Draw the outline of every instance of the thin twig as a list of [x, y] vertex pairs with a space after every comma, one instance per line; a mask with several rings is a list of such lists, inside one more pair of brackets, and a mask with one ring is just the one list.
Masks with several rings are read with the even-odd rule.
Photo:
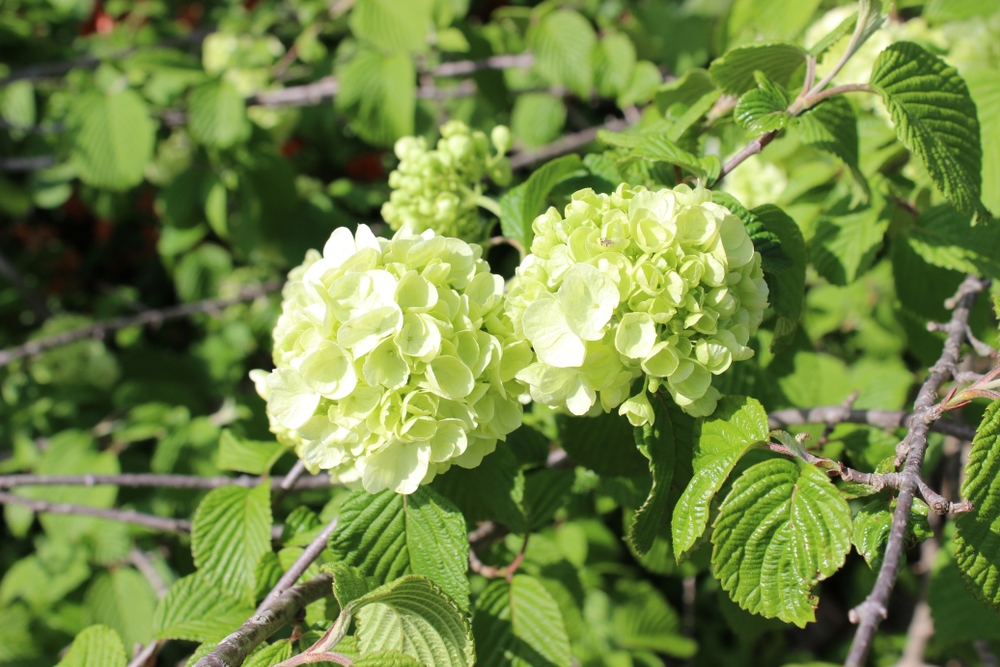
[[955, 305], [948, 327], [948, 334], [940, 357], [918, 393], [907, 435], [897, 448], [897, 456], [905, 458], [901, 483], [884, 558], [874, 587], [863, 603], [851, 610], [849, 619], [859, 625], [845, 663], [849, 667], [861, 667], [865, 662], [879, 623], [887, 616], [887, 604], [896, 580], [905, 542], [913, 500], [921, 481], [921, 469], [927, 446], [927, 435], [931, 426], [941, 415], [935, 404], [939, 389], [955, 372], [971, 308], [979, 292], [987, 288], [988, 284], [973, 276], [969, 276], [963, 282], [952, 301]]
[[615, 118], [601, 125], [593, 127], [574, 133], [566, 135], [551, 143], [537, 149], [522, 151], [511, 156], [510, 161], [512, 169], [518, 169], [530, 166], [537, 162], [573, 152], [594, 141], [599, 130], [620, 131], [626, 128], [629, 124], [628, 120]]
[[766, 133], [758, 138], [751, 141], [747, 146], [725, 163], [720, 172], [720, 174], [711, 187], [716, 188], [727, 175], [751, 156], [758, 154], [777, 136], [778, 132], [777, 130]]
[[[132, 488], [165, 488], [210, 490], [226, 486], [255, 487], [261, 483], [261, 478], [249, 476], [229, 477], [220, 476], [212, 477], [201, 477], [190, 475], [139, 473], [114, 475], [33, 475], [25, 474], [0, 476], [0, 489], [5, 489], [29, 486], [116, 486]], [[328, 488], [334, 485], [328, 475], [318, 475], [295, 479], [293, 484], [285, 486], [291, 475], [271, 478], [270, 482], [273, 489], [299, 490]]]
[[51, 155], [40, 155], [42, 156], [16, 157], [4, 158], [0, 159], [0, 171], [9, 172], [21, 172], [30, 171], [47, 168], [56, 165], [57, 161], [55, 157]]
[[[841, 404], [805, 409], [785, 409], [772, 412], [768, 414], [770, 427], [776, 429], [794, 425], [813, 424], [826, 424], [835, 425], [841, 423], [865, 424], [885, 429], [892, 429], [909, 426], [913, 414], [906, 411], [869, 410], [859, 409], [846, 409]], [[931, 426], [931, 430], [955, 437], [965, 441], [971, 441], [975, 436], [975, 428], [957, 421], [935, 421]]]
[[277, 485], [273, 486], [272, 501], [272, 507], [277, 507], [283, 497], [291, 490], [306, 471], [304, 460], [299, 459], [285, 477]]
[[0, 368], [16, 360], [83, 339], [93, 337], [102, 337], [108, 333], [131, 326], [148, 325], [158, 326], [168, 320], [184, 318], [203, 313], [216, 313], [229, 306], [264, 296], [280, 289], [283, 284], [277, 281], [271, 281], [258, 286], [245, 288], [233, 297], [212, 299], [155, 310], [146, 311], [137, 315], [120, 317], [89, 325], [49, 337], [33, 340], [16, 347], [0, 351]]
[[136, 568], [148, 581], [156, 593], [158, 598], [162, 598], [166, 593], [169, 587], [160, 576], [146, 554], [140, 548], [133, 548], [130, 554], [129, 560]]
[[295, 586], [284, 591], [268, 605], [264, 605], [237, 630], [221, 641], [213, 651], [196, 662], [194, 667], [234, 667], [242, 664], [249, 654], [278, 630], [293, 620], [300, 609], [317, 600], [331, 594], [332, 578], [331, 574], [322, 574], [305, 583]]
[[329, 546], [329, 539], [337, 525], [338, 519], [334, 518], [305, 549], [287, 571], [283, 575], [268, 594], [258, 608], [258, 614], [262, 611], [296, 583], [306, 570], [322, 553]]
[[126, 522], [156, 530], [181, 534], [191, 532], [191, 523], [185, 520], [169, 518], [140, 513], [132, 510], [106, 509], [61, 503], [52, 503], [45, 501], [31, 499], [0, 491], [0, 504], [17, 504], [25, 506], [37, 513], [44, 513], [88, 516]]
[[127, 667], [151, 667], [155, 662], [155, 656], [169, 640], [156, 640], [151, 642], [144, 648], [140, 651], [136, 653], [132, 660], [128, 663]]
[[861, 92], [876, 93], [877, 91], [868, 84], [860, 83], [862, 84], [846, 84], [830, 88], [815, 94], [808, 98], [810, 107], [815, 105], [820, 102], [834, 96], [845, 93], [852, 92]]

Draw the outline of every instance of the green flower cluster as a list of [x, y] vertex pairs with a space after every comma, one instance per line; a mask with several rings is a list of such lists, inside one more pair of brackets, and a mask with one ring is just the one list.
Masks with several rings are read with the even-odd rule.
[[487, 230], [480, 217], [478, 207], [494, 203], [483, 198], [481, 181], [486, 174], [501, 186], [509, 183], [511, 176], [510, 163], [504, 156], [511, 143], [510, 131], [504, 126], [496, 126], [490, 136], [497, 153], [491, 157], [489, 150], [490, 141], [482, 131], [472, 131], [461, 121], [453, 120], [443, 124], [436, 150], [428, 150], [424, 137], [403, 137], [396, 142], [394, 150], [401, 163], [390, 175], [389, 184], [393, 191], [381, 210], [383, 218], [394, 230], [405, 229], [418, 233], [430, 228], [440, 235], [456, 237], [474, 242], [482, 240]]
[[502, 307], [503, 279], [490, 272], [478, 246], [427, 231], [418, 235], [403, 229], [390, 240], [377, 238], [362, 224], [355, 235], [342, 228], [333, 233], [321, 254], [311, 250], [303, 265], [292, 271], [283, 292], [282, 313], [274, 330], [273, 372], [253, 371], [251, 375], [266, 403], [272, 429], [281, 441], [294, 446], [310, 470], [327, 469], [336, 480], [346, 483], [360, 482], [369, 493], [387, 489], [408, 495], [454, 464], [473, 468], [522, 422], [522, 407], [517, 398], [524, 390], [514, 376], [532, 360], [529, 343], [510, 339], [511, 328]]
[[[698, 417], [712, 413], [721, 394], [711, 386], [712, 378], [728, 369], [732, 362], [753, 356], [747, 340], [760, 324], [769, 293], [761, 269], [761, 260], [739, 217], [711, 201], [710, 190], [683, 185], [654, 192], [624, 184], [609, 196], [587, 189], [575, 192], [562, 217], [554, 207], [535, 220], [531, 252], [518, 269], [504, 305], [516, 335], [530, 342], [538, 359], [515, 376], [528, 385], [532, 400], [580, 415], [619, 408], [635, 426], [653, 422], [653, 411], [645, 392], [665, 388], [683, 410]], [[644, 389], [629, 399], [633, 382], [645, 374]]]

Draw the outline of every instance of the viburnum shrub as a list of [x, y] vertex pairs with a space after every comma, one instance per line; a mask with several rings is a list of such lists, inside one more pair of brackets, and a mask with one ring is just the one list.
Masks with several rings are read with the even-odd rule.
[[472, 468], [495, 449], [496, 442], [521, 425], [522, 408], [516, 397], [523, 391], [514, 377], [531, 359], [528, 343], [514, 338], [502, 307], [503, 279], [490, 272], [478, 246], [428, 230], [418, 235], [405, 228], [389, 239], [378, 239], [362, 224], [354, 236], [345, 228], [334, 231], [321, 254], [310, 250], [303, 264], [292, 271], [283, 293], [282, 312], [274, 332], [274, 371], [252, 371], [259, 394], [266, 399], [272, 429], [281, 441], [293, 446], [310, 470], [324, 469], [344, 484], [358, 481], [372, 494], [387, 488], [399, 493], [411, 493], [454, 464]]
[[[760, 324], [769, 293], [761, 268], [761, 259], [739, 217], [714, 202], [708, 189], [683, 185], [655, 191], [621, 184], [613, 194], [597, 194], [588, 188], [574, 193], [562, 216], [554, 207], [534, 220], [531, 252], [519, 266], [504, 305], [517, 335], [530, 342], [538, 360], [519, 373], [535, 401], [580, 415], [619, 408], [635, 427], [655, 420], [645, 391], [667, 390], [682, 410], [696, 416], [711, 415], [721, 394], [711, 386], [712, 376], [725, 372], [735, 362], [754, 355], [747, 343]], [[633, 383], [642, 377], [642, 391], [628, 399]]]
[[[394, 229], [407, 229], [418, 233], [430, 228], [438, 234], [479, 241], [488, 230], [479, 214], [479, 207], [493, 203], [483, 198], [482, 179], [487, 175], [499, 185], [508, 185], [511, 177], [510, 163], [504, 156], [511, 144], [510, 130], [504, 126], [495, 126], [489, 140], [483, 131], [472, 131], [462, 121], [453, 120], [443, 124], [436, 150], [428, 150], [424, 137], [403, 137], [396, 142], [394, 152], [401, 162], [389, 177], [389, 184], [393, 191], [381, 210], [383, 218]], [[490, 142], [497, 151], [490, 155]]]

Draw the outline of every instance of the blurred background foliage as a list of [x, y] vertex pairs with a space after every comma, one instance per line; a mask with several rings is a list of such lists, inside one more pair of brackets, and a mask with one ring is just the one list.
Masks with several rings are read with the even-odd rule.
[[[9, 347], [117, 316], [218, 297], [277, 282], [335, 228], [365, 222], [380, 230], [396, 138], [418, 134], [433, 143], [444, 120], [457, 119], [487, 133], [501, 123], [513, 130], [516, 185], [560, 138], [571, 138], [570, 150], [598, 148], [577, 135], [602, 125], [647, 124], [681, 116], [695, 99], [703, 67], [730, 47], [762, 40], [787, 40], [812, 45], [853, 11], [835, 0], [577, 0], [536, 2], [492, 0], [3, 0], [0, 11], [0, 346]], [[769, 409], [837, 404], [857, 389], [857, 408], [903, 409], [922, 370], [936, 359], [943, 335], [926, 331], [964, 275], [928, 260], [911, 209], [923, 210], [941, 201], [923, 170], [896, 141], [879, 102], [851, 99], [859, 115], [860, 171], [878, 193], [867, 210], [847, 212], [860, 187], [850, 168], [790, 132], [728, 178], [724, 187], [748, 206], [777, 202], [796, 220], [813, 255], [801, 327], [772, 352], [777, 319], [769, 318], [755, 341], [758, 363], [734, 367], [719, 390], [756, 396]], [[0, 369], [0, 473], [68, 474], [134, 472], [221, 474], [218, 443], [225, 428], [240, 438], [270, 440], [264, 408], [246, 374], [252, 368], [269, 367], [270, 331], [279, 312], [277, 298], [263, 296], [206, 314], [81, 340]], [[767, 665], [841, 657], [851, 630], [844, 613], [868, 592], [875, 575], [859, 557], [826, 585], [818, 623], [797, 631], [741, 612], [710, 576], [690, 579], [707, 565], [696, 560], [678, 569], [664, 547], [639, 560], [622, 544], [623, 509], [645, 495], [629, 472], [647, 466], [623, 431], [624, 447], [597, 456], [593, 471], [532, 471], [528, 487], [554, 493], [536, 525], [559, 519], [532, 538], [523, 568], [543, 580], [560, 607], [575, 657], [584, 665], [738, 664]], [[149, 641], [158, 591], [193, 569], [186, 540], [103, 519], [42, 515], [8, 503], [0, 530], [0, 665], [51, 665], [75, 635], [91, 623], [106, 623], [120, 632], [128, 649]], [[984, 146], [984, 202], [1000, 211], [1000, 3], [996, 0], [899, 0], [887, 24], [837, 81], [865, 82], [876, 52], [896, 39], [917, 41], [959, 68], [978, 103]], [[944, 550], [933, 570], [930, 599], [938, 630], [927, 659], [980, 664], [972, 639], [1000, 640], [1000, 623], [964, 622], [970, 600]], [[18, 492], [32, 498], [100, 507], [122, 506], [153, 514], [189, 518], [201, 495], [184, 490], [38, 487]], [[896, 443], [892, 436], [871, 427], [842, 425], [827, 434], [825, 456], [846, 455], [869, 471]], [[725, 157], [746, 144], [745, 132], [727, 117], [698, 138], [703, 150]], [[879, 638], [872, 664], [893, 665], [902, 652], [908, 614], [894, 612]], [[579, 187], [608, 188], [598, 152], [583, 171], [554, 188], [547, 201], [561, 207]], [[341, 492], [307, 491], [283, 499], [275, 520], [304, 504], [328, 521], [337, 511]], [[538, 408], [526, 418], [548, 438], [572, 448], [574, 427]], [[531, 468], [544, 460], [546, 445], [525, 435], [509, 465]], [[996, 330], [985, 298], [973, 314], [973, 333], [995, 345]], [[488, 253], [495, 270], [510, 276], [517, 253], [501, 244]], [[921, 591], [917, 575], [906, 570], [896, 603], [911, 606]], [[159, 656], [161, 666], [185, 659], [194, 646], [176, 641]], [[638, 181], [674, 183], [645, 163], [626, 174]], [[994, 271], [999, 258], [986, 247], [965, 262]], [[495, 562], [509, 561], [520, 539], [494, 544]], [[929, 460], [944, 460], [945, 440], [935, 434]], [[288, 453], [273, 468], [284, 473], [295, 461]]]

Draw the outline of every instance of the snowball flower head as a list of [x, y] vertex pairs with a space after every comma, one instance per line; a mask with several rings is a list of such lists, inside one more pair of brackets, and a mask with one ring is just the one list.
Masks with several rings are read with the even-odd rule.
[[[712, 413], [721, 394], [711, 386], [712, 377], [726, 371], [733, 362], [753, 356], [747, 340], [760, 324], [769, 293], [761, 269], [761, 259], [739, 218], [711, 200], [710, 190], [683, 185], [654, 192], [624, 184], [609, 196], [586, 189], [574, 193], [562, 216], [554, 207], [534, 220], [531, 253], [519, 268], [504, 305], [516, 335], [530, 342], [538, 359], [515, 376], [527, 384], [533, 400], [580, 415], [617, 408], [635, 425], [651, 423], [654, 415], [645, 390], [666, 389], [683, 410], [698, 417]], [[629, 399], [632, 383], [644, 375], [643, 390]]]
[[345, 228], [334, 231], [321, 254], [310, 250], [303, 265], [292, 271], [283, 292], [282, 312], [274, 331], [274, 371], [250, 373], [266, 403], [272, 429], [281, 441], [293, 445], [310, 470], [328, 469], [336, 480], [346, 483], [360, 482], [369, 493], [388, 489], [408, 495], [454, 464], [473, 468], [522, 422], [522, 408], [516, 397], [524, 391], [514, 376], [532, 360], [528, 342], [510, 340], [511, 329], [502, 308], [503, 280], [490, 272], [478, 246], [427, 231], [418, 235], [403, 229], [390, 240], [377, 238], [362, 224], [354, 236]]

